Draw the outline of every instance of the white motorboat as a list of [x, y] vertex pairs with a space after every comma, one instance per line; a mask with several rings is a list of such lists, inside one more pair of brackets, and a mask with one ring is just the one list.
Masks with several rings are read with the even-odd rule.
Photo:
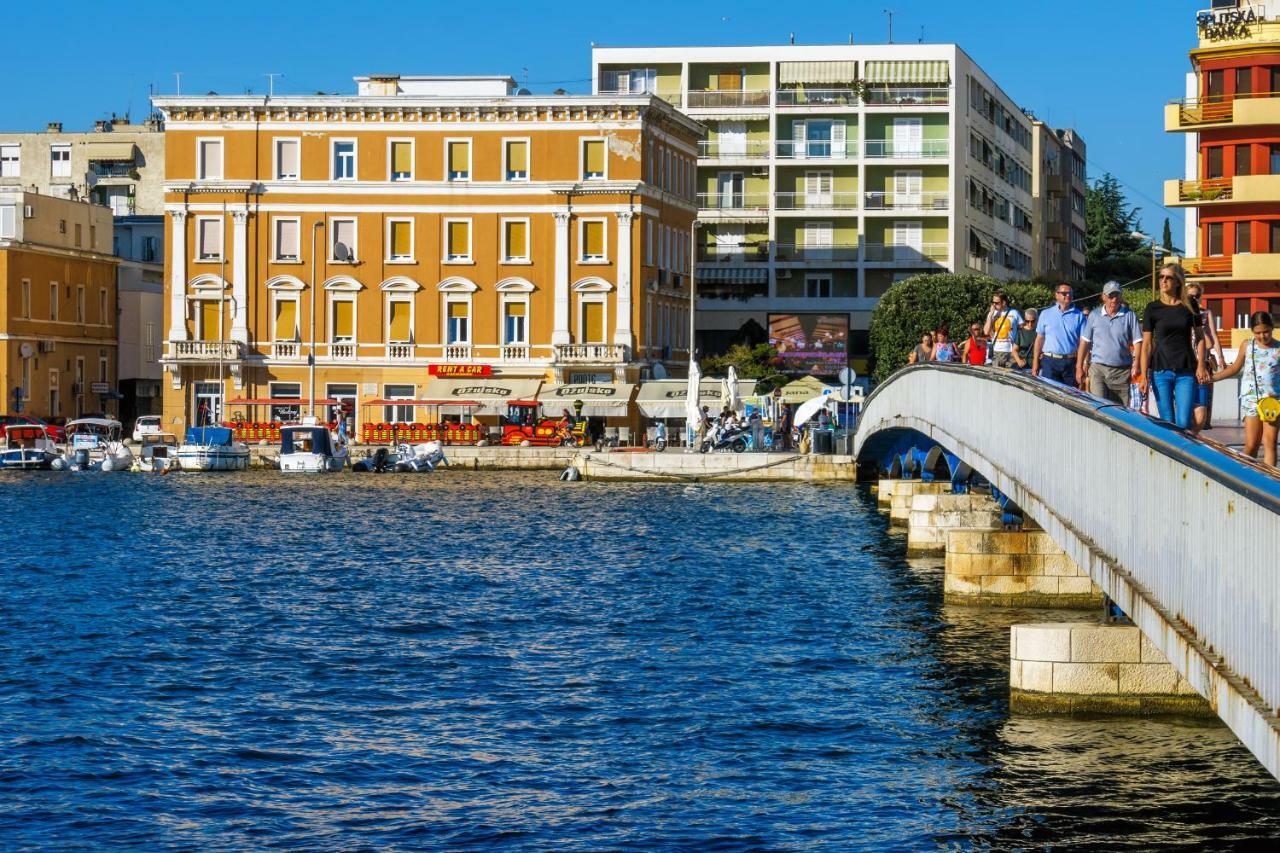
[[289, 425], [281, 428], [281, 452], [279, 458], [279, 467], [282, 472], [321, 473], [341, 471], [348, 461], [348, 453], [345, 444], [339, 443], [325, 426], [310, 423], [299, 425]]
[[67, 422], [67, 448], [60, 460], [53, 463], [55, 469], [68, 468], [73, 471], [90, 470], [113, 471], [130, 471], [135, 458], [122, 439], [122, 426], [119, 421], [103, 418], [83, 418]]
[[187, 428], [184, 443], [176, 450], [180, 469], [196, 471], [235, 471], [248, 469], [250, 450], [246, 444], [234, 440], [233, 429], [225, 427]]
[[146, 472], [164, 472], [177, 469], [179, 465], [178, 452], [179, 447], [176, 435], [165, 432], [146, 432], [141, 435], [141, 444], [136, 464], [139, 470]]
[[0, 445], [0, 469], [13, 470], [39, 470], [51, 468], [54, 460], [60, 458], [54, 444], [49, 438], [44, 427], [37, 425], [11, 425], [6, 428], [3, 441]]
[[429, 472], [434, 471], [437, 466], [449, 464], [440, 441], [432, 441], [416, 445], [400, 444], [392, 448], [380, 448], [372, 455], [352, 465], [352, 470], [358, 472], [384, 473], [389, 472], [410, 473]]

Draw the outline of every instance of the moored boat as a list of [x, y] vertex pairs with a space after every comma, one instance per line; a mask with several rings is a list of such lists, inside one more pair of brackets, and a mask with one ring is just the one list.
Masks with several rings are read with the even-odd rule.
[[39, 470], [51, 468], [53, 461], [59, 457], [55, 446], [42, 426], [11, 425], [5, 430], [3, 442], [0, 446], [0, 469], [15, 470]]
[[143, 432], [141, 436], [141, 443], [137, 461], [138, 469], [147, 472], [163, 472], [178, 469], [178, 444], [177, 437], [170, 433], [162, 432]]
[[279, 458], [279, 467], [282, 472], [309, 473], [339, 472], [347, 463], [348, 453], [345, 445], [338, 442], [325, 426], [316, 424], [287, 425], [281, 428], [281, 450]]
[[118, 421], [106, 418], [83, 418], [67, 422], [67, 449], [61, 458], [53, 463], [53, 467], [74, 470], [128, 471], [133, 467], [134, 458], [132, 453], [122, 440], [122, 424]]
[[234, 471], [247, 469], [251, 452], [246, 444], [235, 441], [232, 429], [225, 427], [197, 427], [187, 429], [184, 438], [184, 442], [176, 452], [181, 469], [195, 471]]

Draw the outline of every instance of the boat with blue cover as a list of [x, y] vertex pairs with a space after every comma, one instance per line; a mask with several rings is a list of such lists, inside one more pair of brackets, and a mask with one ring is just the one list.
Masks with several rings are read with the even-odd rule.
[[247, 469], [250, 455], [249, 446], [235, 440], [233, 430], [227, 427], [193, 427], [186, 430], [183, 443], [178, 449], [177, 455], [179, 466], [182, 470], [197, 471], [235, 471]]

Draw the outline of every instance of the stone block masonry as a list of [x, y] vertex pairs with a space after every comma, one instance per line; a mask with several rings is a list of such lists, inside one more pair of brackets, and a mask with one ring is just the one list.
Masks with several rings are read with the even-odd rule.
[[949, 482], [928, 482], [916, 480], [900, 480], [895, 482], [889, 504], [890, 518], [892, 523], [907, 524], [913, 499], [915, 495], [940, 495], [950, 493], [952, 488]]
[[918, 493], [912, 495], [908, 517], [907, 553], [943, 553], [946, 549], [948, 531], [967, 529], [998, 531], [1002, 529], [1002, 512], [998, 503], [987, 494], [949, 494]]
[[1137, 627], [1080, 623], [1018, 624], [1011, 627], [1010, 656], [1010, 707], [1013, 712], [1035, 714], [1173, 715], [1214, 718], [1211, 706], [1180, 676], [1160, 651], [1144, 637]]
[[944, 574], [944, 597], [947, 603], [956, 604], [1016, 607], [1042, 607], [1064, 609], [1089, 609], [1101, 607], [1102, 593], [1083, 570], [1043, 531], [961, 530], [946, 530], [946, 550]]

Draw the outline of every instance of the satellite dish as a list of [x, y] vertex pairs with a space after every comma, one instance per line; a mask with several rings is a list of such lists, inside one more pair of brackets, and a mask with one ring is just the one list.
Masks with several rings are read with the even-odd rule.
[[20, 356], [23, 358], [30, 358], [34, 355], [34, 350], [32, 346], [29, 342], [23, 342], [20, 346]]
[[350, 249], [344, 243], [340, 241], [334, 244], [334, 248], [333, 250], [335, 259], [339, 261], [348, 261], [351, 257]]
[[[657, 380], [662, 380], [668, 378], [668, 372], [664, 366], [660, 363], [655, 363], [652, 368], [653, 377]], [[24, 345], [24, 347], [29, 345]]]

